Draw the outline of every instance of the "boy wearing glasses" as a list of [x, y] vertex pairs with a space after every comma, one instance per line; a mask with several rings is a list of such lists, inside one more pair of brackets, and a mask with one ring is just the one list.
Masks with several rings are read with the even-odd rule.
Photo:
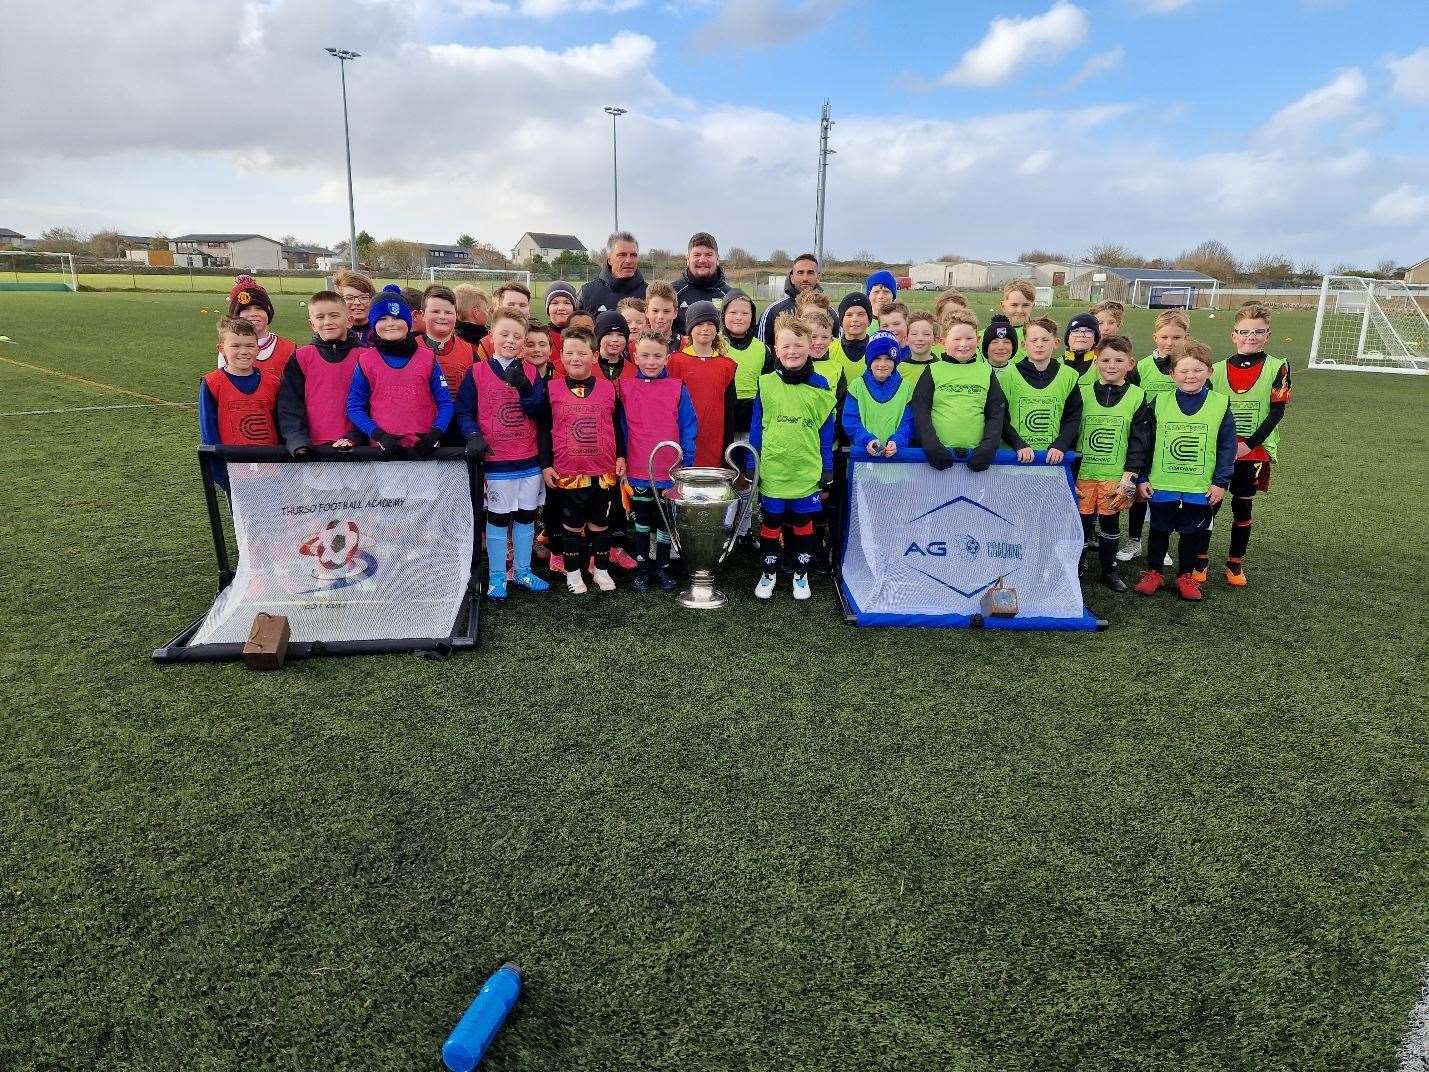
[[[1269, 490], [1271, 464], [1277, 459], [1279, 428], [1290, 398], [1291, 383], [1288, 362], [1265, 353], [1270, 334], [1270, 312], [1264, 305], [1248, 301], [1237, 311], [1231, 337], [1236, 353], [1213, 367], [1210, 389], [1228, 397], [1236, 426], [1237, 441], [1235, 467], [1229, 491], [1233, 519], [1225, 570], [1226, 583], [1239, 588], [1248, 584], [1243, 564], [1251, 533], [1253, 500], [1257, 492]], [[1208, 568], [1208, 551], [1202, 552], [1197, 571], [1203, 580]]]
[[347, 313], [350, 326], [360, 332], [366, 332], [368, 325], [368, 316], [376, 289], [371, 279], [363, 273], [347, 269], [341, 269], [334, 275], [334, 288], [341, 297]]

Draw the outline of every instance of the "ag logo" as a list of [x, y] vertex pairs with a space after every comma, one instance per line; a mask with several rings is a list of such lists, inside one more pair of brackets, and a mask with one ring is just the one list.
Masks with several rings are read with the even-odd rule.
[[527, 420], [518, 400], [508, 400], [500, 405], [497, 415], [498, 423], [507, 428], [524, 428]]
[[1054, 405], [1049, 401], [1037, 399], [1021, 399], [1018, 403], [1018, 419], [1024, 430], [1024, 438], [1034, 446], [1044, 447], [1051, 442], [1054, 436]]
[[[1009, 576], [1019, 568], [1025, 551], [1014, 522], [975, 500], [960, 495], [905, 521], [905, 531], [918, 537], [907, 542], [901, 559], [903, 568], [972, 601], [1001, 577]], [[950, 526], [965, 530], [957, 535], [942, 536]]]
[[1237, 434], [1243, 438], [1253, 434], [1258, 426], [1256, 420], [1259, 408], [1257, 402], [1246, 400], [1232, 400], [1230, 404]]
[[976, 559], [980, 549], [980, 545], [977, 539], [970, 535], [964, 535], [953, 541], [953, 547], [963, 560], [971, 561]]

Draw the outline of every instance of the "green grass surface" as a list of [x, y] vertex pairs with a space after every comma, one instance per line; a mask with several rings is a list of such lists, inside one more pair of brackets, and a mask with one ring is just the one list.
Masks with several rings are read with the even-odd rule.
[[[1073, 635], [854, 630], [841, 622], [827, 581], [809, 604], [755, 605], [750, 561], [728, 568], [729, 610], [701, 616], [658, 596], [526, 597], [485, 613], [481, 651], [442, 664], [408, 657], [315, 661], [261, 676], [232, 665], [155, 667], [148, 654], [212, 599], [213, 574], [187, 407], [0, 418], [0, 685], [7, 747], [0, 754], [0, 1068], [425, 1070], [481, 979], [508, 957], [525, 966], [529, 987], [488, 1061], [493, 1069], [1116, 1069], [1379, 1070], [1392, 1067], [1429, 947], [1425, 693], [1425, 381], [1303, 371], [1310, 316], [1277, 318], [1275, 348], [1298, 372], [1274, 491], [1259, 503], [1246, 590], [1211, 584], [1205, 605], [1089, 594], [1109, 632]], [[212, 361], [213, 316], [188, 295], [0, 295], [0, 412], [138, 402], [55, 373], [185, 402]], [[1229, 321], [1196, 314], [1194, 330], [1224, 352]], [[278, 330], [299, 335], [296, 299], [278, 298]], [[1132, 314], [1138, 351], [1149, 349], [1149, 316]]]

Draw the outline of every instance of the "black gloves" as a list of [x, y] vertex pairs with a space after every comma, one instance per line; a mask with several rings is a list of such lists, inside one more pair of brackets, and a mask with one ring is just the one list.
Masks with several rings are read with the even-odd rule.
[[486, 440], [478, 431], [467, 440], [465, 449], [466, 457], [472, 460], [480, 460], [484, 459], [489, 449]]
[[413, 447], [415, 453], [421, 457], [430, 457], [435, 451], [441, 442], [441, 433], [432, 429], [418, 438]]
[[313, 452], [313, 448], [311, 444], [304, 444], [291, 449], [290, 453], [296, 459], [304, 459], [310, 457]]
[[990, 466], [990, 459], [984, 456], [975, 453], [969, 460], [966, 465], [971, 472], [985, 472]]
[[923, 449], [928, 462], [932, 468], [938, 471], [945, 471], [951, 467], [954, 459], [951, 453], [939, 444], [925, 444]]
[[832, 487], [834, 480], [834, 473], [830, 470], [824, 470], [821, 475], [820, 484], [821, 489], [826, 490]]
[[509, 386], [513, 387], [522, 395], [527, 394], [532, 388], [532, 384], [524, 373], [520, 360], [514, 360], [502, 371], [502, 379]]
[[393, 456], [401, 454], [402, 448], [400, 441], [397, 437], [379, 429], [373, 437], [373, 442], [385, 453]]

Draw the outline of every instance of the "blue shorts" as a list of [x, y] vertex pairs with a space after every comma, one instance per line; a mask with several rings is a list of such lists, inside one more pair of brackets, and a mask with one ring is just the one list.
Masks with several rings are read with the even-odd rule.
[[764, 515], [790, 513], [807, 516], [818, 513], [821, 509], [821, 499], [820, 492], [816, 491], [810, 495], [796, 499], [779, 499], [760, 495], [761, 509]]

